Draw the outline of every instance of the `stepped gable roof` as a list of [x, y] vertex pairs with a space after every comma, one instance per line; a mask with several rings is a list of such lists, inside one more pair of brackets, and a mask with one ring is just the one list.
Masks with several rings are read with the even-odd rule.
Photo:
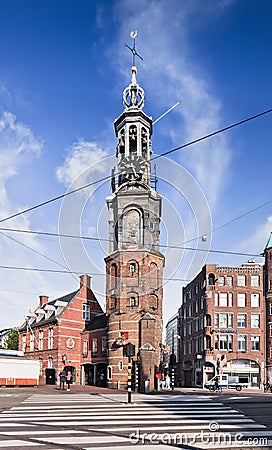
[[96, 315], [87, 323], [85, 328], [84, 331], [94, 331], [94, 330], [106, 328], [108, 324], [108, 315], [107, 317], [106, 313], [101, 313]]

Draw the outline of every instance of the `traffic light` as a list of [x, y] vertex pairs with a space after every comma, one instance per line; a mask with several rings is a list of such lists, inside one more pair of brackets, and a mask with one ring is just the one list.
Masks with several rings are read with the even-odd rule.
[[124, 345], [123, 346], [123, 357], [128, 357], [130, 358], [134, 356], [135, 354], [135, 345], [131, 343], [129, 343]]

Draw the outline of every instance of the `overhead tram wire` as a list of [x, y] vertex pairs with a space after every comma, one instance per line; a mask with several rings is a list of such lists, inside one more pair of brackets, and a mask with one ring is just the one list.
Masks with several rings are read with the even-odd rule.
[[[10, 266], [0, 265], [0, 269], [16, 270], [29, 271], [42, 272], [53, 273], [68, 274], [81, 275], [87, 271], [74, 271], [64, 270], [50, 269], [46, 269], [30, 267], [14, 266]], [[187, 279], [175, 278], [169, 277], [171, 278], [163, 278], [163, 281], [177, 281], [187, 282], [191, 281]], [[100, 272], [102, 273], [90, 273], [91, 277], [97, 276], [101, 276], [105, 277], [106, 275], [107, 274]]]
[[[151, 162], [157, 159], [173, 153], [177, 151], [214, 136], [238, 126], [263, 116], [272, 112], [272, 109], [269, 109], [260, 113], [235, 123], [204, 136], [172, 149], [161, 154], [155, 156], [150, 159], [150, 163]], [[66, 197], [67, 196], [75, 193], [99, 183], [106, 181], [111, 179], [111, 175], [108, 175], [78, 188], [47, 200], [24, 210], [18, 212], [0, 220], [0, 223], [2, 223], [18, 216], [34, 210], [51, 203]], [[118, 171], [116, 175], [120, 174]]]
[[[80, 235], [75, 235], [55, 233], [49, 232], [35, 231], [18, 229], [0, 228], [0, 234], [1, 231], [12, 232], [25, 233], [29, 234], [42, 235], [57, 237], [70, 238], [74, 239], [89, 240], [101, 242], [102, 241], [107, 242], [111, 241], [106, 238], [92, 237]], [[239, 256], [258, 257], [263, 256], [260, 254], [246, 253], [221, 250], [205, 249], [189, 247], [186, 247], [181, 244], [179, 245], [168, 245], [160, 244], [161, 248], [193, 251], [208, 252], [210, 253], [227, 254]]]

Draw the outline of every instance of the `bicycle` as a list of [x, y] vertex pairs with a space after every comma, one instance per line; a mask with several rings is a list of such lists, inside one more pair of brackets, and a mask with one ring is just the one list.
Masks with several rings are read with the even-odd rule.
[[209, 388], [210, 391], [213, 392], [222, 393], [222, 387], [220, 385], [214, 386], [216, 385], [211, 385]]

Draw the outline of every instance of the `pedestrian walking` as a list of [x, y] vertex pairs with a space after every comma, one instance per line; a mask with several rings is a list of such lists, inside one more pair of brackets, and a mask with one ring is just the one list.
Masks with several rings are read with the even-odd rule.
[[72, 375], [70, 371], [69, 370], [66, 376], [67, 390], [68, 391], [70, 391], [70, 387], [72, 382]]
[[165, 385], [166, 389], [170, 389], [170, 382], [171, 382], [169, 374], [167, 374], [165, 378]]
[[65, 389], [66, 375], [66, 373], [64, 369], [59, 373], [60, 383], [60, 389], [63, 390]]

